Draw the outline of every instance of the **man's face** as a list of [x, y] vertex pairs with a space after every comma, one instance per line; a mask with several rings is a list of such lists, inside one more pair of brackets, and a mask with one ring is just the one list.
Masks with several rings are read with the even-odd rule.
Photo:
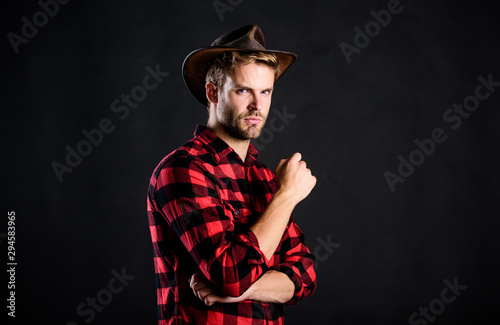
[[244, 65], [237, 65], [234, 70], [226, 76], [226, 81], [222, 88], [218, 93], [218, 101], [216, 109], [216, 115], [217, 123], [231, 137], [238, 140], [248, 140], [259, 136], [267, 118], [269, 112], [275, 76], [274, 70], [266, 65], [259, 63], [251, 63]]

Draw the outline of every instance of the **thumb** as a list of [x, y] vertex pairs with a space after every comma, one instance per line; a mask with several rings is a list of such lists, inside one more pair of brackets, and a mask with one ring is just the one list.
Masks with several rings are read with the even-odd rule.
[[292, 162], [298, 163], [302, 158], [302, 155], [298, 152], [296, 152], [296, 153], [292, 155], [292, 156], [289, 160]]
[[276, 173], [282, 168], [285, 163], [286, 163], [287, 159], [281, 159], [277, 166], [275, 170], [275, 174]]

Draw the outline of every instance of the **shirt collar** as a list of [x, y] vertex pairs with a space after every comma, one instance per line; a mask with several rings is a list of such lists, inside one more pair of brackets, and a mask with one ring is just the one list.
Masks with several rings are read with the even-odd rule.
[[[194, 134], [200, 141], [210, 148], [217, 162], [224, 158], [232, 153], [241, 160], [241, 159], [238, 155], [225, 141], [220, 138], [212, 131], [205, 126], [201, 125], [197, 125]], [[258, 152], [254, 145], [250, 143], [244, 165], [250, 165], [257, 160]]]

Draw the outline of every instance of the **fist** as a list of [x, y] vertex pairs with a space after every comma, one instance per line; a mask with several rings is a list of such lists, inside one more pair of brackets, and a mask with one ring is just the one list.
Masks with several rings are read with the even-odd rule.
[[316, 177], [312, 175], [311, 170], [307, 166], [306, 162], [301, 160], [303, 156], [299, 153], [295, 153], [293, 156], [287, 159], [282, 159], [278, 165], [275, 172], [278, 191], [286, 194], [297, 204], [308, 196], [316, 184]]

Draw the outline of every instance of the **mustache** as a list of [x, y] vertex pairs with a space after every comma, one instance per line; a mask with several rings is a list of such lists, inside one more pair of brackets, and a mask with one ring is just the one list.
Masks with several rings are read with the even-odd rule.
[[241, 117], [240, 118], [240, 119], [253, 118], [258, 117], [262, 119], [263, 121], [265, 118], [266, 117], [261, 114], [257, 112], [258, 113], [256, 113], [245, 115]]

